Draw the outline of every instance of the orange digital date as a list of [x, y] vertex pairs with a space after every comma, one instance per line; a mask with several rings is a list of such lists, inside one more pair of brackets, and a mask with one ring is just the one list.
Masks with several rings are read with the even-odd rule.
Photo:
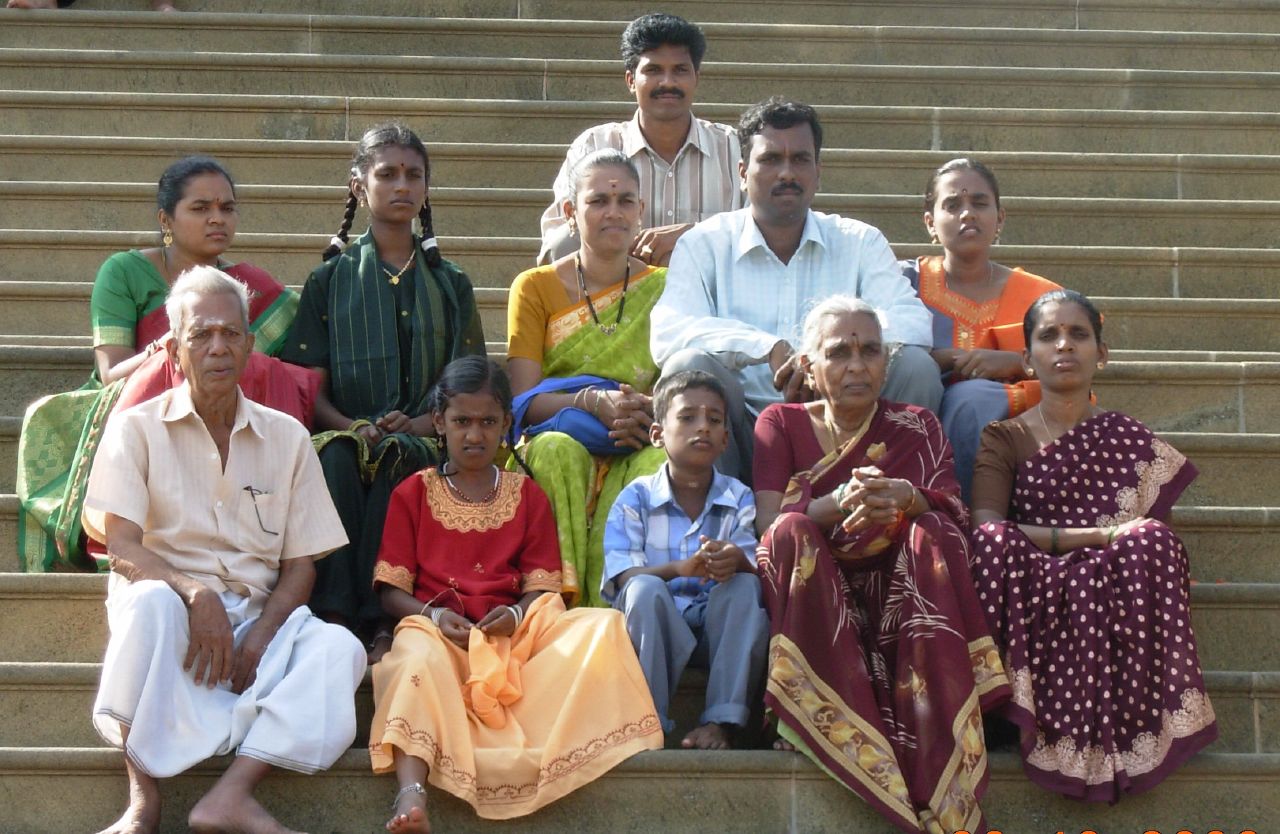
[[[1219, 829], [1212, 829], [1205, 834], [1229, 834]], [[1185, 829], [1181, 829], [1171, 834], [1193, 834], [1195, 833]], [[1150, 829], [1143, 832], [1143, 834], [1163, 834], [1159, 830]], [[1255, 830], [1250, 829], [1240, 831], [1239, 834], [1256, 834]], [[986, 834], [1003, 834], [998, 830], [993, 829], [984, 833]], [[1097, 832], [1090, 830], [1085, 830], [1078, 833], [1081, 834], [1097, 834]], [[955, 832], [955, 834], [970, 834], [970, 832], [963, 830]], [[1056, 834], [1072, 834], [1072, 832], [1067, 832], [1059, 830]], [[984, 834], [981, 832], [975, 832], [975, 834]]]

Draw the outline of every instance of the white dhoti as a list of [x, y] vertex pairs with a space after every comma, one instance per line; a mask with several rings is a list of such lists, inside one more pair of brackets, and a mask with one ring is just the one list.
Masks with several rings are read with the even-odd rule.
[[[312, 773], [329, 767], [352, 744], [356, 731], [354, 693], [365, 672], [366, 655], [358, 640], [347, 629], [323, 622], [302, 605], [292, 613], [273, 638], [260, 660], [255, 681], [238, 696], [224, 682], [211, 689], [194, 682], [192, 673], [181, 668], [189, 643], [189, 619], [185, 604], [166, 583], [151, 580], [132, 583], [112, 573], [107, 603], [110, 637], [93, 714], [94, 727], [107, 743], [122, 748], [136, 765], [155, 779], [173, 776], [210, 757], [234, 752], [289, 770]], [[222, 594], [237, 647], [257, 619], [245, 615], [249, 599], [227, 592]], [[121, 723], [130, 728], [126, 745], [122, 743]]]

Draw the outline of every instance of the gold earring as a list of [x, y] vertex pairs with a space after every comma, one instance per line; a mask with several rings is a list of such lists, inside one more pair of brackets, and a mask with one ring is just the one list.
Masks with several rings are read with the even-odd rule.
[[1026, 373], [1029, 378], [1034, 378], [1036, 374], [1034, 368], [1026, 367]]
[[1097, 363], [1097, 369], [1099, 370], [1103, 370], [1105, 366], [1105, 362], [1100, 361], [1098, 362]]
[[173, 236], [171, 230], [166, 227], [161, 230], [163, 231], [162, 238], [163, 246], [167, 248], [171, 247], [173, 243]]
[[993, 240], [993, 245], [998, 244], [1000, 239], [1001, 230], [998, 226], [995, 236]]
[[931, 243], [935, 244], [935, 245], [940, 243], [940, 240], [936, 232], [931, 232]]

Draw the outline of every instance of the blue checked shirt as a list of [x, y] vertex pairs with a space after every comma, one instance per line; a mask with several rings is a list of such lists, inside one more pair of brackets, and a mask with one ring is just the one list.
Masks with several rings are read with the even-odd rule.
[[[605, 562], [601, 595], [611, 603], [620, 591], [616, 578], [630, 568], [655, 566], [688, 558], [701, 548], [700, 536], [736, 544], [754, 565], [757, 541], [754, 530], [755, 508], [753, 492], [741, 482], [716, 471], [710, 487], [707, 502], [698, 518], [691, 521], [672, 495], [667, 467], [666, 463], [657, 473], [634, 481], [622, 490], [610, 511], [604, 536]], [[716, 582], [696, 577], [678, 577], [667, 582], [679, 611], [705, 597]]]

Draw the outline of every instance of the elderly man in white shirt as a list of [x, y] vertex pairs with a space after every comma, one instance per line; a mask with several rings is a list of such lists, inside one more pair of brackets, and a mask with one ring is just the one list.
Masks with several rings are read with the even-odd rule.
[[627, 88], [637, 101], [637, 110], [631, 121], [600, 124], [583, 132], [572, 143], [553, 185], [553, 200], [541, 219], [542, 244], [538, 263], [549, 263], [578, 249], [578, 237], [562, 208], [571, 193], [570, 173], [579, 160], [604, 147], [620, 150], [630, 158], [639, 173], [643, 206], [642, 228], [633, 245], [632, 255], [654, 266], [666, 266], [677, 239], [695, 223], [720, 212], [738, 209], [744, 202], [737, 180], [741, 146], [734, 128], [693, 117], [691, 110], [707, 41], [698, 26], [671, 14], [649, 14], [630, 22], [621, 38]]
[[751, 107], [742, 117], [738, 134], [747, 157], [740, 163], [740, 175], [750, 206], [703, 221], [681, 237], [671, 259], [665, 291], [652, 313], [651, 349], [664, 377], [682, 370], [702, 370], [715, 374], [729, 389], [732, 442], [718, 464], [723, 471], [750, 482], [753, 417], [771, 402], [809, 398], [793, 344], [807, 309], [817, 300], [839, 293], [853, 293], [882, 311], [886, 318], [885, 340], [893, 346], [883, 397], [937, 410], [943, 393], [940, 375], [927, 350], [932, 343], [931, 316], [897, 266], [896, 259], [882, 233], [863, 222], [810, 210], [820, 177], [821, 127], [814, 109], [806, 105], [775, 98]]
[[305, 605], [316, 573], [312, 562], [347, 541], [306, 429], [292, 417], [251, 402], [237, 386], [252, 346], [246, 287], [213, 267], [195, 267], [174, 283], [166, 306], [172, 331], [166, 348], [186, 379], [181, 386], [111, 417], [93, 465], [83, 517], [87, 534], [106, 543], [111, 563], [107, 608], [111, 635], [93, 713], [94, 726], [106, 741], [125, 750], [130, 787], [130, 807], [104, 834], [158, 832], [161, 813], [157, 779], [175, 775], [213, 755], [237, 754], [227, 771], [189, 813], [192, 831], [287, 832], [252, 796], [255, 788], [274, 766], [309, 774], [328, 767], [353, 743], [356, 727], [354, 696], [367, 662], [359, 641], [344, 628], [317, 620]]

